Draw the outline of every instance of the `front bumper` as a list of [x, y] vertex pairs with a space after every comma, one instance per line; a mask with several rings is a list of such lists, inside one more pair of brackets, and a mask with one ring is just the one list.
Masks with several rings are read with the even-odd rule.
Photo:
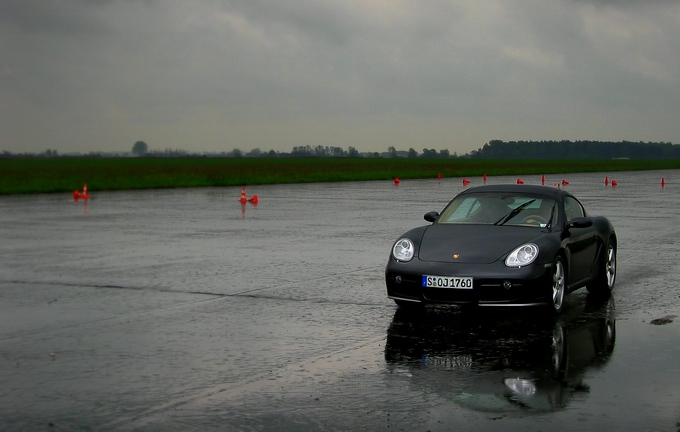
[[[385, 270], [386, 287], [388, 297], [395, 300], [428, 303], [512, 306], [523, 306], [545, 304], [552, 293], [552, 264], [534, 263], [524, 268], [509, 268], [502, 262], [483, 264], [428, 262], [420, 261], [417, 257], [408, 263], [398, 262], [390, 258]], [[422, 275], [473, 277], [473, 289], [427, 288], [422, 286]]]

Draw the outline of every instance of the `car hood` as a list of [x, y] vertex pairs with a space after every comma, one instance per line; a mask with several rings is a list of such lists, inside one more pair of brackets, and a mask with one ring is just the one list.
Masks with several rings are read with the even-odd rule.
[[508, 254], [517, 247], [542, 235], [543, 231], [536, 228], [526, 227], [462, 224], [435, 224], [426, 228], [421, 239], [418, 257], [423, 261], [449, 262], [482, 264], [494, 262]]

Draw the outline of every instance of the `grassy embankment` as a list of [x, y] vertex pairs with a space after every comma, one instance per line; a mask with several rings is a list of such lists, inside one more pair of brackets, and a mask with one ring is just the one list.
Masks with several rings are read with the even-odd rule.
[[584, 172], [609, 172], [680, 168], [680, 160], [533, 160], [427, 159], [329, 158], [324, 159], [252, 158], [175, 158], [169, 159], [135, 158], [59, 158], [55, 159], [0, 159], [0, 194], [71, 192], [87, 184], [90, 190], [122, 190], [270, 184], [378, 180], [435, 178], [439, 172], [443, 178], [508, 175], [518, 176]]

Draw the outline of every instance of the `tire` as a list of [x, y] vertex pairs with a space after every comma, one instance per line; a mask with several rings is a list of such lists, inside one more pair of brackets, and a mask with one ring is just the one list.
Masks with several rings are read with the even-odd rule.
[[591, 293], [598, 296], [607, 297], [610, 295], [614, 288], [616, 279], [617, 255], [616, 245], [613, 239], [609, 239], [606, 246], [605, 252], [599, 265], [598, 272], [593, 282], [589, 283], [586, 288]]
[[552, 272], [551, 285], [548, 294], [548, 305], [552, 313], [557, 314], [561, 313], [564, 307], [564, 301], [566, 296], [567, 280], [566, 270], [563, 261], [562, 257], [557, 257], [554, 262], [552, 268]]

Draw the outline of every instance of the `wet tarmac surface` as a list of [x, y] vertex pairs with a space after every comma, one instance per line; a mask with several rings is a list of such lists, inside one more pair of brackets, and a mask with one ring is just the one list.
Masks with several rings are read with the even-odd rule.
[[[437, 306], [416, 314], [399, 311], [385, 293], [383, 271], [392, 242], [407, 229], [422, 224], [425, 211], [438, 210], [463, 187], [461, 179], [349, 183], [248, 187], [248, 194], [260, 196], [258, 205], [238, 203], [240, 188], [91, 193], [87, 205], [62, 195], [0, 196], [0, 431], [292, 430], [519, 430], [534, 431], [587, 430], [676, 431], [680, 426], [680, 264], [677, 259], [680, 234], [680, 171], [607, 173], [619, 186], [604, 187], [604, 174], [582, 174], [547, 178], [548, 185], [567, 177], [569, 190], [582, 200], [590, 212], [611, 218], [619, 238], [617, 287], [610, 302], [595, 303], [581, 289], [568, 297], [565, 314], [552, 321], [535, 309], [469, 311]], [[488, 183], [515, 182], [516, 177], [489, 178]], [[525, 178], [526, 183], [540, 183], [540, 178]]]

